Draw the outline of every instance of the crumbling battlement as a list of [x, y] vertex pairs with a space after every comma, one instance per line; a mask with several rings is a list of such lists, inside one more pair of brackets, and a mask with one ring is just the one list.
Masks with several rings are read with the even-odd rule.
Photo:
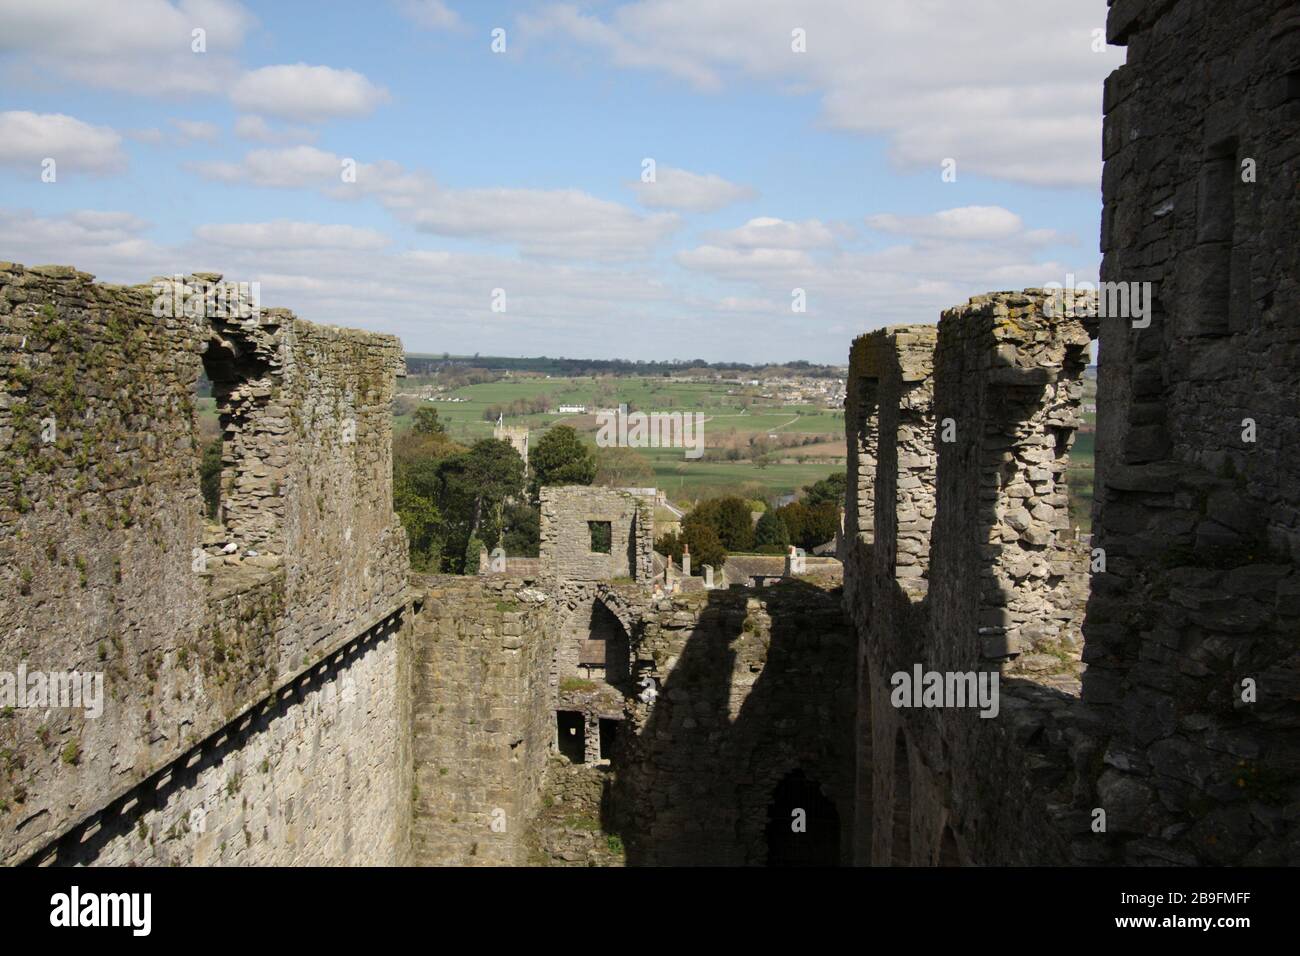
[[[857, 856], [860, 862], [916, 864], [967, 861], [1014, 863], [1064, 861], [1069, 841], [1050, 829], [1068, 809], [1071, 729], [1058, 724], [1081, 651], [1076, 636], [1086, 588], [1087, 561], [1069, 539], [1065, 471], [1078, 415], [1089, 337], [1085, 321], [1049, 308], [1048, 293], [1029, 291], [982, 296], [944, 313], [938, 326], [895, 327], [862, 336], [852, 350], [846, 428], [851, 457], [847, 497], [845, 597], [860, 636]], [[1020, 658], [1047, 658], [1054, 666], [1031, 681], [1001, 683], [1003, 714], [983, 719], [976, 708], [899, 709], [891, 701], [894, 674], [924, 671], [1017, 675]]]
[[[0, 670], [103, 672], [104, 714], [18, 707], [0, 716], [0, 741], [10, 756], [0, 771], [0, 861], [21, 861], [107, 805], [405, 605], [406, 538], [391, 508], [391, 403], [402, 358], [400, 342], [389, 336], [313, 326], [280, 309], [227, 319], [156, 308], [160, 289], [103, 285], [69, 267], [0, 265], [0, 573], [8, 596], [0, 607]], [[202, 367], [213, 381], [224, 434], [221, 525], [205, 527], [199, 483], [200, 450], [194, 391]], [[186, 289], [220, 277], [199, 275], [181, 280]], [[160, 280], [164, 294], [175, 291], [173, 280]]]

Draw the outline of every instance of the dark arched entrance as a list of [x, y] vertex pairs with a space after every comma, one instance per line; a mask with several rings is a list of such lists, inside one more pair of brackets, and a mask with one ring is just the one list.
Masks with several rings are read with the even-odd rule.
[[767, 830], [768, 866], [834, 866], [840, 863], [840, 820], [834, 803], [822, 793], [821, 787], [814, 781], [806, 777], [802, 770], [794, 770], [776, 786], [769, 808]]

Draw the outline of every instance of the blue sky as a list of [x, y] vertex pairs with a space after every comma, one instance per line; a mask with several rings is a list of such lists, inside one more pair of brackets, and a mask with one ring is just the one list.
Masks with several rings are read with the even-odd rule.
[[[1105, 0], [866, 0], [852, 2], [654, 0], [583, 4], [376, 0], [369, 5], [219, 0], [8, 0], [0, 14], [0, 260], [70, 263], [107, 281], [137, 283], [157, 274], [209, 270], [260, 284], [263, 305], [288, 306], [305, 319], [397, 333], [410, 351], [723, 360], [844, 362], [852, 336], [886, 324], [936, 321], [939, 310], [978, 293], [1097, 275], [1101, 82], [1124, 54], [1097, 44]], [[643, 160], [655, 161], [655, 182], [642, 184]], [[505, 52], [492, 51], [492, 30], [505, 30]], [[339, 178], [346, 161], [358, 164], [355, 183]], [[205, 51], [191, 50], [194, 29], [204, 30]], [[55, 160], [55, 181], [41, 181], [45, 160]], [[944, 160], [955, 160], [955, 182], [941, 176]]]

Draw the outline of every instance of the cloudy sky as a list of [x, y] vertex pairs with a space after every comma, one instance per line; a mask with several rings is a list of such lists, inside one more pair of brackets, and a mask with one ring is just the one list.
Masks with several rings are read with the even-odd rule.
[[844, 362], [852, 336], [891, 323], [936, 321], [939, 310], [976, 293], [1097, 277], [1102, 82], [1124, 51], [1098, 47], [1106, 0], [647, 0], [588, 3], [374, 0], [367, 3], [209, 0], [5, 0], [0, 6], [0, 260], [71, 264], [106, 281], [134, 283], [173, 272], [220, 271], [230, 280], [260, 282], [262, 305], [290, 307], [304, 319], [398, 333], [410, 352]]

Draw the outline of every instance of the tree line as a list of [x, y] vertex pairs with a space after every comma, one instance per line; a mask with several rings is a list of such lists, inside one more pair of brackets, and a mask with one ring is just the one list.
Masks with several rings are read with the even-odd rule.
[[730, 553], [785, 554], [791, 545], [809, 551], [834, 539], [839, 527], [840, 506], [844, 499], [846, 475], [837, 473], [804, 487], [802, 499], [774, 509], [764, 509], [755, 523], [752, 516], [756, 503], [732, 495], [703, 501], [682, 519], [680, 532], [668, 532], [656, 541], [655, 551], [680, 563], [684, 550], [689, 546], [693, 573], [700, 574], [704, 564], [719, 568]]

